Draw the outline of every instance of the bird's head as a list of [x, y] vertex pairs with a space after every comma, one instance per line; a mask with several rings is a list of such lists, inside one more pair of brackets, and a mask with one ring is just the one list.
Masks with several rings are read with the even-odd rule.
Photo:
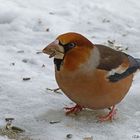
[[89, 48], [93, 47], [93, 44], [86, 38], [80, 34], [71, 32], [70, 33], [66, 33], [61, 35], [56, 38], [56, 40], [51, 43], [46, 47], [43, 49], [43, 53], [48, 54], [51, 59], [53, 57], [59, 59], [63, 59], [63, 58], [68, 52], [73, 50], [77, 51], [77, 49], [80, 50], [78, 49], [82, 50], [82, 47], [84, 51], [86, 49], [84, 48]]
[[66, 65], [69, 67], [73, 68], [79, 65], [79, 64], [84, 62], [90, 56], [90, 52], [92, 48], [93, 50], [93, 44], [86, 38], [80, 34], [71, 32], [70, 33], [66, 33], [61, 35], [56, 38], [56, 40], [51, 43], [46, 47], [43, 49], [43, 53], [48, 54], [50, 59], [51, 58], [54, 57], [55, 59], [64, 60]]

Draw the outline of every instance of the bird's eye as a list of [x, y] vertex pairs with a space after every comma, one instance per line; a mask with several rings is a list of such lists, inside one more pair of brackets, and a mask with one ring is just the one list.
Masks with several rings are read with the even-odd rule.
[[75, 43], [69, 43], [65, 45], [66, 47], [71, 48], [75, 47]]
[[62, 44], [59, 40], [59, 45], [63, 46], [65, 54], [67, 51], [68, 53], [68, 51], [76, 46], [76, 44], [72, 42], [66, 44]]
[[60, 45], [64, 47], [72, 48], [75, 47], [76, 44], [71, 42], [72, 43], [62, 44], [59, 40], [59, 45]]

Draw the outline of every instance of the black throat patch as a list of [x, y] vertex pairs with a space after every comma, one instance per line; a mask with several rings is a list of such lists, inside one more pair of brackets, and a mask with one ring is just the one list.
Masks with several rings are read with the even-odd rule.
[[[59, 45], [63, 47], [64, 51], [64, 54], [65, 54], [70, 50], [76, 46], [76, 44], [71, 42], [64, 45], [59, 41]], [[63, 59], [58, 59], [54, 58], [54, 63], [56, 66], [57, 71], [60, 71], [60, 68], [63, 63], [63, 62], [65, 55], [64, 56]]]
[[60, 71], [60, 68], [63, 62], [63, 59], [58, 59], [54, 58], [54, 63], [56, 66], [57, 71]]

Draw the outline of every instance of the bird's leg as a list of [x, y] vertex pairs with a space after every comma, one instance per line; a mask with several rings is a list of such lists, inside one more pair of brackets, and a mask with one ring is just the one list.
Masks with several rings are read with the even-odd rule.
[[114, 118], [114, 117], [116, 114], [117, 109], [115, 109], [115, 105], [113, 106], [111, 107], [113, 108], [109, 108], [110, 112], [105, 116], [103, 116], [99, 117], [99, 121], [102, 121], [100, 122], [111, 120], [111, 122]]
[[63, 108], [68, 111], [66, 111], [66, 115], [72, 114], [70, 113], [76, 114], [81, 111], [82, 111], [83, 107], [77, 104], [73, 107], [67, 107]]

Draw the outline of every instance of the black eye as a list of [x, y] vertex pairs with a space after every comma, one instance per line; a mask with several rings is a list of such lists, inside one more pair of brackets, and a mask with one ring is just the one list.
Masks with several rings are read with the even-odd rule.
[[75, 47], [76, 44], [75, 43], [71, 43], [63, 44], [59, 41], [59, 45], [62, 45], [60, 46], [71, 48]]
[[66, 44], [62, 44], [59, 40], [59, 45], [63, 46], [65, 54], [67, 51], [68, 53], [68, 51], [76, 46], [76, 44], [72, 42]]
[[75, 47], [75, 43], [69, 43], [65, 45], [66, 47], [71, 48]]

